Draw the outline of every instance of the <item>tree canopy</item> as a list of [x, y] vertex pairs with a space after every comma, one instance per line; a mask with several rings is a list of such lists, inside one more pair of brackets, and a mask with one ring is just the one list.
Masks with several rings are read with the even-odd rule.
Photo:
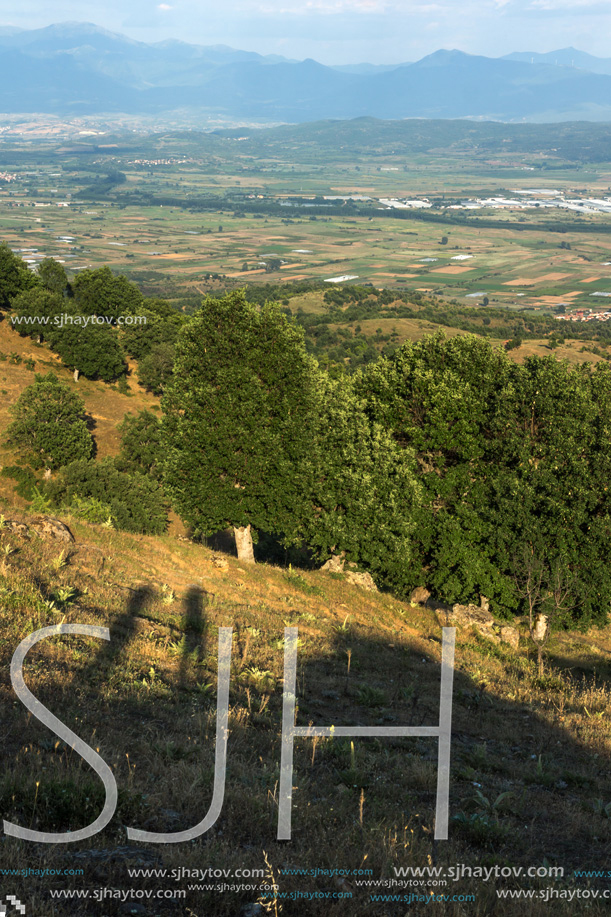
[[56, 469], [73, 461], [89, 459], [93, 452], [94, 442], [85, 420], [83, 400], [51, 372], [45, 376], [37, 374], [34, 383], [24, 390], [10, 410], [14, 418], [7, 431], [9, 445], [17, 447], [34, 468], [46, 467]]
[[6, 243], [0, 243], [0, 310], [5, 310], [9, 308], [13, 298], [23, 291], [31, 289], [39, 284], [38, 278], [29, 269], [25, 262], [13, 252]]
[[605, 620], [611, 605], [611, 580], [605, 561], [611, 547], [611, 505], [608, 493], [611, 373], [604, 365], [593, 372], [587, 367], [572, 367], [552, 357], [527, 359], [523, 366], [513, 364], [502, 350], [470, 335], [449, 339], [436, 335], [406, 346], [364, 371], [356, 382], [370, 415], [391, 432], [398, 444], [415, 450], [423, 496], [416, 532], [419, 574], [441, 599], [452, 602], [476, 599], [482, 593], [494, 600], [497, 608], [509, 614], [524, 608], [524, 584], [533, 568], [540, 572], [544, 603], [548, 606], [562, 581], [562, 615], [583, 622]]
[[294, 541], [309, 510], [305, 482], [312, 473], [309, 454], [314, 435], [316, 406], [320, 376], [315, 361], [306, 353], [301, 330], [282, 313], [276, 304], [266, 304], [260, 309], [247, 302], [242, 290], [217, 299], [206, 298], [201, 309], [181, 331], [177, 341], [175, 371], [163, 395], [164, 435], [166, 444], [165, 483], [176, 508], [196, 533], [208, 535], [230, 526], [240, 530], [253, 527]]
[[138, 287], [128, 281], [124, 275], [115, 276], [108, 266], [102, 268], [83, 270], [73, 280], [72, 287], [78, 311], [85, 315], [92, 315], [103, 316], [115, 319], [122, 315], [130, 315], [139, 314], [144, 304], [144, 298]]
[[138, 472], [159, 478], [163, 456], [162, 426], [160, 418], [151, 411], [144, 410], [135, 415], [127, 413], [118, 428], [121, 433], [121, 446], [117, 464], [120, 470], [131, 473]]
[[66, 272], [62, 264], [51, 258], [45, 258], [40, 264], [38, 268], [38, 277], [45, 288], [53, 292], [63, 296], [70, 288]]
[[123, 351], [112, 329], [90, 324], [86, 326], [77, 324], [67, 324], [62, 329], [54, 328], [50, 334], [51, 347], [59, 356], [67, 367], [77, 370], [89, 379], [100, 379], [106, 382], [113, 382], [127, 371], [127, 365]]
[[13, 329], [23, 336], [28, 336], [42, 340], [49, 340], [58, 329], [58, 325], [61, 321], [61, 314], [74, 311], [67, 306], [67, 301], [58, 293], [43, 287], [35, 287], [19, 294], [12, 300], [11, 309], [11, 321]]
[[161, 343], [156, 345], [139, 361], [137, 372], [139, 382], [147, 390], [156, 395], [161, 395], [165, 389], [173, 373], [176, 354], [174, 345], [170, 343]]
[[403, 595], [415, 582], [415, 560], [412, 542], [421, 489], [417, 481], [413, 450], [400, 448], [387, 430], [366, 415], [363, 401], [356, 396], [348, 378], [335, 381], [328, 379], [323, 384], [317, 415], [318, 421], [311, 454], [313, 472], [311, 486], [312, 514], [306, 520], [303, 528], [305, 541], [319, 559], [326, 559], [332, 554], [344, 554], [347, 561], [363, 567], [371, 573], [379, 585], [384, 585]]

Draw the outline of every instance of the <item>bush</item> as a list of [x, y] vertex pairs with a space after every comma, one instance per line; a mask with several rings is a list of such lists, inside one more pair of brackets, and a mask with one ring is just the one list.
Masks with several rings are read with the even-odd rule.
[[118, 529], [146, 534], [162, 534], [167, 528], [167, 507], [161, 488], [151, 477], [139, 473], [129, 474], [119, 470], [113, 459], [106, 458], [98, 462], [79, 461], [73, 462], [61, 470], [57, 480], [47, 483], [45, 493], [56, 506], [79, 506], [79, 500], [89, 500], [89, 508], [96, 506], [91, 501], [97, 501], [111, 517]]
[[121, 448], [117, 463], [119, 470], [129, 473], [137, 472], [150, 475], [155, 478], [159, 478], [160, 466], [163, 453], [161, 420], [150, 411], [144, 410], [135, 415], [127, 414], [118, 428], [121, 433]]
[[110, 520], [113, 525], [117, 523], [112, 517], [112, 510], [109, 504], [101, 501], [93, 497], [81, 497], [77, 495], [73, 495], [68, 503], [64, 504], [63, 508], [77, 518], [82, 519], [91, 523], [106, 523]]
[[10, 410], [14, 418], [7, 430], [9, 444], [16, 447], [23, 453], [34, 468], [48, 467], [54, 470], [73, 461], [90, 459], [95, 444], [84, 418], [84, 401], [65, 384], [51, 373], [45, 376], [37, 374], [34, 383], [25, 389]]
[[14, 480], [17, 484], [15, 491], [21, 497], [29, 501], [32, 500], [37, 483], [37, 478], [32, 469], [27, 466], [5, 466], [0, 472], [0, 476]]

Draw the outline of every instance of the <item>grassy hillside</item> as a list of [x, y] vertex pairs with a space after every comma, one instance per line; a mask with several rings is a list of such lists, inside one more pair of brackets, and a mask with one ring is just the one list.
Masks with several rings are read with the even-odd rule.
[[[38, 916], [147, 914], [233, 917], [259, 914], [349, 917], [429, 912], [431, 906], [417, 899], [373, 901], [371, 895], [443, 894], [455, 899], [435, 902], [437, 913], [449, 917], [523, 914], [524, 902], [497, 898], [498, 890], [559, 891], [553, 910], [563, 916], [580, 911], [567, 894], [607, 888], [606, 880], [575, 876], [575, 870], [605, 870], [611, 846], [610, 691], [611, 630], [560, 634], [552, 638], [542, 679], [523, 624], [518, 651], [488, 642], [467, 630], [457, 633], [453, 706], [449, 841], [433, 843], [437, 750], [435, 738], [296, 739], [292, 840], [276, 841], [285, 627], [298, 627], [298, 725], [434, 726], [438, 719], [441, 627], [431, 610], [350, 585], [343, 575], [268, 565], [241, 566], [233, 556], [187, 541], [177, 520], [164, 537], [130, 535], [62, 516], [76, 537], [73, 546], [16, 534], [7, 521], [32, 521], [9, 480], [0, 476], [0, 698], [4, 755], [0, 769], [0, 810], [4, 819], [40, 831], [73, 831], [95, 820], [105, 801], [101, 782], [79, 756], [30, 715], [14, 696], [9, 674], [11, 657], [23, 637], [50, 624], [75, 623], [109, 627], [111, 642], [72, 636], [47, 639], [28, 654], [24, 676], [32, 693], [111, 764], [120, 790], [117, 813], [106, 830], [83, 843], [40, 845], [3, 837], [0, 856], [1, 896], [16, 895]], [[233, 627], [227, 784], [222, 812], [213, 828], [195, 841], [173, 845], [127, 843], [126, 826], [162, 833], [189, 829], [203, 818], [210, 804], [214, 767], [218, 627]], [[9, 416], [8, 409], [37, 373], [53, 368], [68, 382], [72, 377], [48, 350], [16, 335], [5, 320], [0, 326], [0, 442]], [[127, 393], [94, 381], [69, 382], [84, 398], [101, 456], [118, 452], [118, 425], [126, 412], [159, 405], [142, 391], [131, 376]], [[563, 870], [561, 876], [453, 880], [444, 870], [458, 865], [524, 869], [533, 866]], [[357, 883], [393, 880], [401, 867], [440, 867], [439, 878], [408, 876], [401, 888]], [[229, 869], [225, 879], [174, 878], [171, 869]], [[272, 870], [278, 893], [265, 898], [267, 878], [236, 878], [236, 870]], [[536, 916], [551, 913], [549, 900], [530, 900], [527, 911]], [[430, 329], [416, 319], [404, 336], [413, 340]], [[120, 898], [131, 891], [163, 895], [152, 900]], [[605, 902], [589, 900], [589, 914], [606, 914]], [[15, 456], [2, 446], [0, 464], [14, 464]], [[165, 875], [129, 874], [132, 869], [168, 870]], [[51, 896], [63, 891], [84, 893], [69, 900]], [[97, 901], [93, 894], [102, 889], [120, 892]], [[7, 870], [58, 870], [24, 876]], [[229, 889], [203, 887], [225, 881]]]
[[[432, 843], [437, 751], [434, 739], [296, 740], [292, 841], [276, 842], [284, 627], [299, 627], [298, 723], [326, 725], [432, 725], [437, 722], [441, 629], [432, 612], [348, 585], [342, 576], [265, 566], [242, 568], [235, 559], [172, 537], [129, 536], [66, 518], [77, 540], [69, 551], [35, 537], [25, 540], [0, 528], [1, 671], [0, 694], [4, 714], [0, 801], [4, 819], [40, 830], [75, 830], [96, 818], [103, 801], [102, 785], [80, 758], [16, 703], [9, 679], [9, 660], [20, 640], [37, 628], [62, 622], [110, 627], [111, 643], [78, 637], [51, 638], [32, 650], [26, 664], [26, 682], [35, 695], [111, 763], [120, 789], [118, 812], [107, 829], [87, 843], [43, 846], [4, 838], [2, 868], [84, 869], [83, 875], [3, 880], [3, 893], [17, 895], [39, 915], [146, 913], [123, 908], [111, 897], [93, 910], [91, 902], [52, 900], [51, 889], [169, 889], [171, 897], [147, 906], [146, 914], [230, 915], [265, 912], [240, 908], [256, 903], [261, 891], [189, 891], [190, 879], [129, 877], [128, 867], [264, 869], [267, 855], [282, 895], [295, 891], [326, 894], [307, 903], [272, 897], [272, 913], [326, 915], [403, 915], [405, 904], [372, 902], [369, 894], [417, 890], [357, 887], [353, 870], [372, 869], [369, 879], [394, 878], [393, 867], [438, 865], [562, 866], [564, 879], [461, 880], [423, 890], [474, 896], [476, 901], [439, 903], [437, 913], [449, 915], [521, 914], [524, 905], [495, 899], [495, 888], [586, 888], [595, 883], [572, 876], [575, 869], [603, 869], [609, 854], [611, 781], [607, 766], [611, 632], [561, 635], [551, 645], [547, 673], [541, 680], [525, 639], [517, 653], [460, 631], [456, 649], [449, 842]], [[220, 626], [233, 626], [228, 772], [224, 808], [213, 830], [196, 841], [177, 845], [127, 845], [125, 825], [156, 831], [186, 830], [204, 817], [210, 803], [214, 758], [217, 633]], [[282, 876], [283, 868], [347, 869], [346, 878]], [[0, 503], [5, 518], [29, 521], [4, 498]], [[530, 914], [548, 914], [549, 903], [531, 902]], [[348, 900], [328, 897], [338, 892], [353, 894]], [[593, 903], [591, 914], [607, 912]], [[417, 901], [410, 910], [425, 913]]]

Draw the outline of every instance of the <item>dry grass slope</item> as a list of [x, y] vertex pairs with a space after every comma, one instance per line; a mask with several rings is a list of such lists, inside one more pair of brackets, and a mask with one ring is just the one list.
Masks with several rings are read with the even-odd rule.
[[[80, 900], [64, 904], [50, 898], [49, 889], [125, 888], [186, 890], [186, 899], [171, 897], [150, 905], [146, 913], [233, 917], [259, 898], [260, 890], [238, 892], [188, 891], [189, 880], [129, 878], [126, 867], [263, 869], [265, 850], [282, 891], [337, 892], [333, 878], [281, 876], [280, 869], [311, 867], [373, 870], [371, 879], [394, 877], [393, 867], [466, 864], [540, 865], [545, 861], [565, 868], [565, 880], [510, 881], [508, 887], [584, 887], [584, 880], [573, 881], [573, 868], [604, 868], [609, 855], [611, 782], [608, 770], [610, 694], [608, 689], [610, 634], [566, 635], [552, 643], [547, 676], [540, 680], [526, 645], [516, 654], [461, 632], [457, 642], [449, 842], [432, 842], [436, 778], [435, 739], [296, 740], [292, 841], [276, 842], [284, 627], [299, 627], [298, 722], [325, 725], [435, 724], [438, 714], [440, 627], [429, 611], [350, 586], [340, 577], [268, 566], [242, 567], [233, 556], [221, 559], [205, 546], [174, 539], [127, 535], [67, 518], [77, 540], [67, 553], [53, 542], [21, 539], [0, 527], [0, 702], [4, 711], [0, 804], [4, 818], [40, 830], [75, 830], [96, 818], [103, 800], [102, 785], [80, 758], [29, 715], [14, 697], [9, 678], [10, 657], [25, 634], [52, 623], [86, 623], [110, 627], [110, 645], [89, 638], [65, 637], [44, 641], [28, 655], [25, 681], [37, 697], [99, 752], [113, 768], [120, 790], [118, 811], [108, 829], [84, 844], [41, 846], [5, 838], [2, 843], [3, 868], [83, 868], [84, 876], [3, 881], [3, 893], [20, 895], [33, 913], [45, 916], [103, 913]], [[229, 756], [225, 801], [219, 821], [209, 833], [189, 844], [127, 847], [125, 825], [156, 831], [186, 830], [204, 817], [210, 803], [214, 758], [217, 631], [220, 626], [233, 626]], [[369, 891], [347, 878], [350, 900], [276, 901], [283, 915], [403, 915], [405, 904], [371, 902]], [[495, 884], [466, 879], [435, 891], [476, 895], [476, 903], [437, 903], [440, 915], [522, 914], [522, 903], [495, 900]], [[533, 915], [549, 914], [549, 903], [531, 901]], [[108, 899], [103, 914], [131, 913]], [[5, 499], [0, 505], [6, 519], [20, 516]], [[425, 913], [427, 906], [411, 903], [410, 912]], [[589, 914], [606, 913], [593, 902]]]

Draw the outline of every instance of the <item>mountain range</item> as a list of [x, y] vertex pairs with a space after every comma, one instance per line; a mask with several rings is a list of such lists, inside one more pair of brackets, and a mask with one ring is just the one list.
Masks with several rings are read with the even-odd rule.
[[573, 120], [611, 121], [611, 61], [570, 48], [548, 53], [518, 52], [499, 58], [472, 55], [456, 50], [440, 50], [416, 62], [387, 65], [358, 64], [333, 67], [312, 60], [296, 61], [273, 55], [264, 56], [223, 46], [200, 46], [172, 40], [147, 45], [88, 23], [62, 23], [35, 30], [0, 29], [0, 111], [7, 113], [40, 113], [65, 115], [126, 113], [159, 116], [178, 111], [239, 121], [300, 123], [320, 119], [343, 119], [367, 116], [390, 119], [421, 118], [459, 118], [513, 122], [549, 122]]

